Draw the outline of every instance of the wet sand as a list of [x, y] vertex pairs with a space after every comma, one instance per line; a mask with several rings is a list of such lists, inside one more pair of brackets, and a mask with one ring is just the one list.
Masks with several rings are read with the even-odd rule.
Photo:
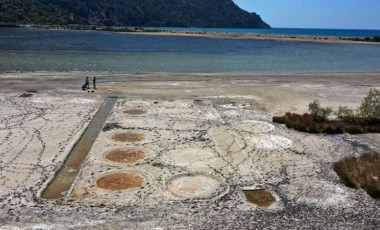
[[[324, 105], [356, 107], [370, 88], [379, 88], [380, 73], [344, 74], [270, 75], [246, 74], [179, 74], [149, 73], [131, 74], [77, 73], [14, 73], [0, 75], [0, 141], [0, 228], [41, 229], [113, 229], [117, 228], [138, 229], [168, 229], [297, 228], [323, 228], [370, 229], [379, 226], [380, 202], [367, 195], [364, 191], [348, 188], [341, 184], [332, 167], [333, 163], [345, 157], [371, 152], [380, 152], [380, 134], [352, 135], [312, 135], [290, 130], [271, 121], [272, 116], [288, 112], [305, 112], [310, 101], [318, 98]], [[118, 96], [117, 103], [79, 171], [78, 176], [64, 198], [56, 200], [41, 199], [42, 193], [61, 167], [73, 147], [107, 96]], [[133, 155], [133, 151], [126, 152], [127, 157], [136, 161], [113, 161], [107, 158], [110, 152], [130, 149], [139, 150], [143, 155]], [[93, 93], [81, 90], [82, 80], [89, 75], [98, 77], [97, 91]], [[243, 191], [262, 191], [266, 193], [250, 202]], [[127, 137], [115, 140], [115, 136], [144, 135], [131, 143]], [[36, 91], [29, 97], [18, 97], [28, 91]]]

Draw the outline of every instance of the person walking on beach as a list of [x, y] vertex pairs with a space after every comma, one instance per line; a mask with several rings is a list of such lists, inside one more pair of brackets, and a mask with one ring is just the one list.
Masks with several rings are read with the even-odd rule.
[[97, 88], [96, 87], [96, 77], [93, 77], [93, 87], [96, 91]]
[[82, 90], [87, 90], [88, 88], [89, 81], [88, 83], [88, 77], [86, 77], [85, 82], [82, 86]]
[[90, 89], [89, 77], [86, 77], [85, 84], [86, 82], [87, 89]]
[[82, 85], [82, 90], [86, 90], [90, 89], [89, 77], [86, 77], [84, 85]]

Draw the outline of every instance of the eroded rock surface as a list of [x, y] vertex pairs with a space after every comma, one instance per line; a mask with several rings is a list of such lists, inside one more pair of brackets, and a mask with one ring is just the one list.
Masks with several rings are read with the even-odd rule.
[[[224, 98], [205, 98], [201, 100], [164, 100], [120, 99], [107, 121], [106, 128], [99, 135], [80, 171], [79, 175], [66, 197], [55, 202], [39, 199], [38, 194], [45, 186], [48, 176], [52, 176], [64, 159], [56, 150], [69, 145], [65, 142], [49, 147], [55, 142], [43, 138], [68, 136], [72, 142], [74, 134], [78, 136], [93, 112], [87, 102], [77, 101], [75, 105], [63, 105], [50, 107], [44, 103], [41, 110], [30, 105], [23, 105], [22, 99], [3, 99], [2, 103], [9, 106], [8, 114], [2, 116], [3, 123], [0, 131], [2, 154], [2, 183], [8, 185], [0, 191], [1, 217], [5, 226], [57, 228], [85, 228], [98, 229], [125, 228], [143, 229], [160, 228], [168, 229], [189, 228], [208, 229], [287, 228], [341, 228], [356, 229], [379, 226], [379, 201], [371, 198], [364, 192], [343, 187], [331, 167], [334, 162], [346, 156], [358, 154], [377, 148], [357, 137], [346, 135], [328, 136], [299, 133], [271, 122], [271, 115], [261, 111], [250, 99]], [[147, 111], [143, 114], [124, 113], [125, 109]], [[71, 115], [72, 111], [83, 115], [83, 122]], [[57, 120], [70, 123], [63, 127], [62, 123], [54, 125]], [[32, 183], [35, 187], [22, 186], [25, 181]], [[244, 191], [266, 191], [259, 193], [244, 194]], [[34, 116], [39, 111], [44, 111], [42, 118]], [[29, 109], [36, 109], [26, 117]], [[351, 215], [361, 217], [347, 219]]]

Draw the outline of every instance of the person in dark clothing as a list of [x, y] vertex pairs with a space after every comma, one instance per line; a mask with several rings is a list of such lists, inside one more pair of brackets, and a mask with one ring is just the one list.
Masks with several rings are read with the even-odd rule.
[[82, 90], [85, 90], [90, 89], [89, 84], [89, 77], [86, 77], [84, 85], [82, 85]]
[[87, 86], [87, 89], [90, 89], [89, 77], [88, 78], [87, 76], [85, 81]]
[[86, 77], [85, 83], [82, 85], [82, 90], [87, 90], [88, 86], [88, 82], [86, 81], [88, 81]]
[[97, 88], [96, 87], [96, 77], [93, 77], [93, 87], [96, 91]]

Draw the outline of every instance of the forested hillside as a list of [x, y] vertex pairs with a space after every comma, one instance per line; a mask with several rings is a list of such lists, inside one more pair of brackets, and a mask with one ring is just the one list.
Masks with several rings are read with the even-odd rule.
[[99, 25], [114, 26], [166, 26], [189, 27], [213, 27], [236, 28], [270, 28], [257, 14], [247, 12], [241, 9], [230, 0], [0, 0], [0, 22], [8, 23], [63, 24], [61, 25], [72, 24]]

